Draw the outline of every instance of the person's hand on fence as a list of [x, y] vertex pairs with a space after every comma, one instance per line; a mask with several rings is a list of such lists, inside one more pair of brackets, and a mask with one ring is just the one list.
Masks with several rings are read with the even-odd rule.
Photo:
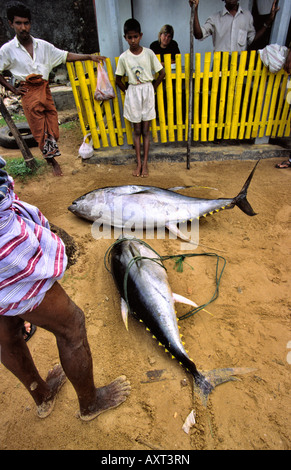
[[102, 62], [104, 65], [104, 61], [105, 62], [107, 57], [93, 54], [91, 56], [91, 60], [94, 62]]
[[191, 8], [193, 5], [196, 9], [197, 8], [199, 4], [199, 0], [189, 0], [189, 4]]
[[272, 24], [275, 19], [277, 13], [280, 9], [281, 8], [277, 6], [278, 4], [278, 0], [274, 0], [272, 5], [268, 20], [266, 21], [266, 25], [267, 27], [271, 27]]

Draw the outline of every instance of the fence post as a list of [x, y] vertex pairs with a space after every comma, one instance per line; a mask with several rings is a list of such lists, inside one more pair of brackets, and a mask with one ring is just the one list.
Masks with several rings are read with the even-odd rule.
[[191, 143], [192, 125], [192, 121], [193, 111], [192, 113], [193, 105], [193, 74], [194, 52], [194, 43], [193, 30], [194, 14], [195, 10], [194, 5], [191, 5], [190, 26], [190, 63], [189, 86], [189, 97], [188, 120], [188, 130], [187, 153], [187, 169], [190, 169], [190, 151]]

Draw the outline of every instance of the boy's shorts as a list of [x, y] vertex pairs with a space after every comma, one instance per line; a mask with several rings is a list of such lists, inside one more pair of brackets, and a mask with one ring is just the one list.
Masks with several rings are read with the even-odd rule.
[[125, 95], [124, 108], [124, 117], [129, 121], [133, 123], [139, 123], [143, 121], [149, 121], [156, 118], [156, 114], [155, 107], [154, 88], [152, 82], [148, 82], [137, 85], [129, 85]]

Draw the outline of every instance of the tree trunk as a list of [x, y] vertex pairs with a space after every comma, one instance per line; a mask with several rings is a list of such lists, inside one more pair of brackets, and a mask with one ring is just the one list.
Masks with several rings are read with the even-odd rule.
[[0, 97], [0, 111], [10, 130], [13, 136], [14, 137], [26, 163], [27, 167], [33, 170], [36, 168], [36, 162], [31, 152], [14, 123], [9, 112], [4, 104], [2, 97]]

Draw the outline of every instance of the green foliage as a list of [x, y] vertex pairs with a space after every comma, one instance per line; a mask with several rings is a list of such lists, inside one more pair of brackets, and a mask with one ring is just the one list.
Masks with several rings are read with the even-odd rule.
[[[15, 123], [22, 122], [26, 122], [26, 117], [22, 115], [15, 114], [11, 114], [12, 119]], [[4, 118], [3, 118], [0, 113], [0, 128], [2, 127], [6, 127], [7, 125], [7, 124]]]
[[36, 161], [36, 169], [32, 170], [27, 166], [24, 159], [20, 158], [8, 159], [4, 170], [8, 172], [8, 174], [14, 178], [18, 178], [23, 181], [32, 176], [38, 175], [43, 173], [46, 166], [44, 160], [35, 159]]
[[60, 126], [60, 128], [67, 130], [72, 130], [76, 128], [77, 126], [79, 129], [79, 123], [76, 121], [67, 121], [69, 122], [62, 123]]

